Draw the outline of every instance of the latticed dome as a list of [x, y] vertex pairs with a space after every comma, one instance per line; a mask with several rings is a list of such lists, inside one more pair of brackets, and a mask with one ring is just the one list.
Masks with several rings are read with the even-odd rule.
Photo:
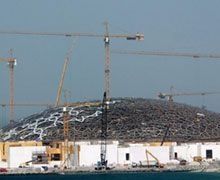
[[[162, 140], [167, 130], [167, 134], [165, 141], [187, 142], [192, 141], [215, 141], [220, 140], [220, 114], [212, 112], [199, 108], [183, 104], [175, 103], [170, 104], [169, 102], [158, 100], [134, 98], [116, 98], [110, 106], [108, 113], [108, 140], [133, 141], [139, 142], [144, 141], [162, 141]], [[19, 123], [3, 128], [0, 137], [3, 141], [14, 140], [63, 140], [63, 116], [62, 107], [48, 109], [40, 113], [21, 119]], [[86, 104], [67, 108], [70, 116], [69, 121], [69, 132], [71, 140], [96, 140], [100, 139], [102, 111], [101, 104], [95, 103], [91, 105]]]

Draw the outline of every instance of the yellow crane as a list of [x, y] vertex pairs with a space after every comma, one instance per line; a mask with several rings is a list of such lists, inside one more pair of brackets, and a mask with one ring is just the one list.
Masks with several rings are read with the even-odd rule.
[[140, 33], [132, 34], [110, 34], [109, 31], [109, 26], [108, 22], [106, 22], [104, 23], [105, 27], [105, 33], [103, 34], [92, 33], [74, 32], [66, 32], [62, 33], [50, 32], [34, 32], [14, 31], [1, 31], [0, 29], [0, 34], [22, 35], [26, 35], [45, 36], [55, 36], [74, 37], [85, 37], [98, 38], [102, 38], [104, 39], [105, 51], [105, 58], [104, 83], [104, 90], [106, 93], [106, 97], [109, 102], [110, 98], [110, 39], [113, 38], [118, 38], [130, 40], [135, 40], [139, 41], [144, 40], [144, 35]]
[[164, 166], [164, 165], [160, 163], [159, 159], [155, 156], [148, 150], [146, 148], [145, 154], [146, 152], [147, 166], [150, 167], [150, 163], [148, 155], [150, 155], [156, 162], [156, 167], [161, 168], [165, 167]]
[[62, 90], [64, 79], [66, 73], [67, 67], [69, 63], [70, 60], [69, 57], [65, 57], [67, 58], [65, 59], [62, 72], [61, 77], [58, 88], [58, 92], [57, 93], [55, 105], [56, 107], [60, 105], [60, 102]]
[[58, 88], [57, 96], [56, 98], [55, 107], [59, 106], [60, 104], [62, 90], [65, 76], [67, 70], [68, 64], [69, 64], [73, 49], [73, 45], [72, 45], [67, 53], [66, 58], [65, 58], [62, 72], [61, 77]]
[[11, 124], [14, 120], [14, 68], [17, 63], [17, 60], [16, 59], [12, 57], [12, 49], [10, 49], [10, 57], [8, 58], [0, 58], [0, 61], [3, 62], [7, 62], [8, 64], [10, 76], [10, 98], [9, 102], [10, 106], [10, 115], [9, 113], [10, 122]]
[[[74, 103], [65, 103], [60, 104], [61, 107], [65, 107], [66, 105], [66, 107], [77, 106], [100, 106], [101, 104], [101, 102], [76, 102]], [[54, 103], [28, 103], [24, 102], [26, 103], [14, 103], [13, 106], [28, 107], [34, 107], [32, 106], [39, 107], [44, 107], [42, 106], [49, 107], [54, 107]], [[7, 103], [0, 103], [0, 106], [5, 107], [10, 107], [11, 105]]]
[[69, 168], [70, 164], [69, 163], [70, 159], [69, 146], [69, 120], [70, 116], [69, 118], [69, 113], [67, 109], [67, 107], [63, 107], [63, 133], [64, 139], [63, 154], [63, 161], [62, 168], [65, 169]]

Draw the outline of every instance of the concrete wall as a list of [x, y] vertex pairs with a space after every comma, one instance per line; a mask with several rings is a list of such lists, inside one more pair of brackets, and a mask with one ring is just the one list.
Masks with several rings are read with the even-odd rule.
[[179, 159], [181, 159], [179, 160], [183, 159], [189, 162], [192, 162], [193, 161], [193, 157], [198, 156], [198, 144], [184, 144], [180, 146], [174, 146], [174, 154], [176, 151], [178, 158]]
[[208, 145], [210, 144], [204, 144], [206, 145], [201, 145], [201, 155], [203, 159], [206, 159], [206, 150], [212, 150], [212, 152], [213, 158], [211, 159], [220, 160], [220, 145], [216, 145], [212, 144]]
[[42, 146], [42, 142], [32, 141], [17, 141], [15, 142], [0, 142], [0, 161], [8, 161], [8, 156], [9, 148], [11, 147], [26, 146]]
[[[142, 162], [147, 160], [146, 155], [146, 150], [150, 151], [161, 163], [166, 163], [170, 162], [170, 153], [172, 153], [172, 157], [174, 157], [174, 153], [176, 152], [178, 156], [178, 159], [184, 159], [189, 162], [193, 162], [193, 157], [198, 156], [202, 156], [203, 159], [206, 159], [206, 150], [212, 150], [213, 158], [217, 160], [220, 159], [220, 144], [216, 143], [189, 143], [191, 144], [184, 143], [180, 145], [172, 145], [173, 149], [172, 152], [170, 146], [151, 146], [148, 144], [126, 144], [122, 146], [114, 142], [114, 143], [107, 145], [107, 156], [108, 164], [128, 165], [134, 162], [139, 163], [141, 160]], [[13, 168], [17, 167], [21, 164], [31, 160], [32, 158], [32, 153], [37, 151], [46, 152], [46, 147], [40, 146], [21, 146], [17, 147], [9, 147], [8, 154], [8, 167]], [[79, 153], [75, 159], [79, 159], [79, 164], [77, 161], [75, 165], [84, 166], [94, 166], [100, 159], [100, 146], [99, 142], [91, 144], [88, 142], [81, 142], [78, 143], [80, 147]], [[53, 162], [49, 162], [50, 166], [58, 165], [58, 166], [62, 163], [59, 161], [55, 161]], [[148, 156], [149, 160], [155, 160], [149, 154]], [[130, 159], [126, 160], [126, 154], [129, 154], [129, 158]]]
[[202, 160], [206, 160], [206, 150], [212, 150], [213, 159], [220, 160], [220, 145], [216, 143], [203, 143], [205, 144], [200, 143], [197, 143], [193, 144], [183, 144], [179, 146], [174, 146], [174, 153], [177, 152], [178, 158], [179, 159], [184, 159], [188, 161], [188, 162], [192, 162], [193, 161], [193, 157], [198, 156], [200, 156], [204, 159]]
[[[213, 159], [220, 159], [220, 144], [211, 144], [205, 143], [207, 144], [197, 143], [191, 143], [189, 144], [185, 143], [177, 146], [172, 146], [173, 148], [172, 152], [170, 150], [170, 146], [151, 146], [143, 144], [129, 144], [126, 146], [108, 145], [107, 150], [107, 156], [108, 162], [120, 165], [127, 165], [133, 162], [138, 163], [141, 161], [147, 161], [146, 154], [146, 150], [150, 151], [160, 162], [165, 164], [171, 161], [170, 157], [170, 153], [173, 153], [172, 156], [173, 158], [176, 151], [179, 160], [183, 159], [189, 162], [192, 162], [195, 156], [202, 156], [203, 159], [206, 159], [206, 150], [212, 150], [213, 155]], [[89, 166], [96, 164], [100, 159], [100, 144], [92, 145], [86, 144], [82, 144], [80, 152], [80, 165]], [[126, 156], [127, 152], [131, 158], [128, 160], [126, 160]], [[149, 154], [148, 156], [149, 160], [155, 160]]]
[[[166, 163], [170, 161], [169, 156], [169, 146], [137, 146], [134, 146], [130, 147], [130, 150], [131, 162], [133, 162], [137, 163], [141, 161], [146, 161], [147, 159], [146, 154], [146, 150], [150, 151], [150, 153], [158, 159], [160, 163]], [[148, 154], [148, 160], [155, 160], [152, 156]]]
[[[96, 144], [98, 145], [81, 144], [80, 146], [79, 159], [79, 165], [82, 166], [91, 166], [95, 165], [99, 160], [100, 162], [100, 145]], [[106, 159], [108, 160], [108, 164], [116, 164], [117, 162], [117, 145], [113, 144], [109, 144], [111, 145], [107, 145], [107, 155]]]
[[32, 153], [35, 152], [46, 152], [46, 147], [42, 146], [34, 147], [35, 146], [32, 146], [28, 147], [11, 147], [9, 148], [8, 157], [8, 167], [11, 168], [15, 168], [19, 167], [19, 165], [28, 161], [32, 160]]
[[131, 160], [126, 160], [126, 153], [129, 153], [130, 155], [130, 151], [129, 147], [118, 147], [117, 152], [117, 164], [122, 165], [126, 165], [131, 164]]
[[[116, 144], [112, 144], [107, 146], [107, 156], [108, 164], [112, 164], [125, 165], [131, 164], [133, 162], [139, 163], [141, 161], [146, 161], [146, 149], [152, 153], [156, 158], [158, 158], [161, 163], [166, 163], [170, 161], [169, 154], [169, 146], [161, 146], [163, 147], [157, 146], [145, 146], [142, 144], [138, 144], [125, 147], [121, 147]], [[91, 166], [95, 165], [99, 160], [100, 162], [100, 145], [98, 144], [94, 145], [86, 144], [81, 144], [80, 146], [79, 159], [79, 165], [82, 166]], [[126, 154], [129, 154], [129, 160], [126, 160]], [[156, 159], [152, 158], [149, 154], [149, 160], [154, 160]]]

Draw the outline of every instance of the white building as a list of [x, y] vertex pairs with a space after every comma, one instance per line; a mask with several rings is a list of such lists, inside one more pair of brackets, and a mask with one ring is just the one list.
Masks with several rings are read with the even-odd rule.
[[174, 159], [184, 159], [189, 162], [191, 162], [193, 161], [193, 157], [200, 157], [204, 160], [219, 160], [220, 158], [220, 144], [217, 142], [210, 143], [206, 142], [208, 143], [185, 143], [178, 146], [174, 146], [173, 149], [174, 149], [174, 153], [173, 155]]
[[[146, 162], [147, 160], [152, 161], [158, 159], [160, 163], [166, 164], [171, 162], [174, 159], [180, 160], [184, 159], [188, 162], [192, 162], [195, 157], [201, 157], [205, 161], [220, 160], [220, 143], [183, 143], [178, 145], [175, 143], [169, 143], [169, 145], [160, 146], [158, 145], [152, 145], [145, 143], [131, 143], [121, 144], [117, 141], [113, 141], [107, 143], [107, 152], [106, 159], [108, 160], [108, 164], [111, 164], [121, 166], [125, 166], [129, 165], [133, 163]], [[78, 145], [78, 151], [73, 151], [77, 154], [76, 158], [72, 158], [71, 161], [78, 161], [70, 164], [78, 165], [85, 167], [90, 166], [94, 166], [100, 159], [100, 142], [93, 142], [76, 142], [76, 145]], [[8, 155], [8, 167], [12, 168], [16, 168], [23, 163], [33, 160], [33, 152], [46, 152], [46, 146], [40, 146], [34, 147], [30, 146], [28, 147], [10, 147]], [[60, 166], [62, 162], [58, 161], [50, 161], [47, 165], [52, 167], [55, 165]], [[149, 154], [146, 153], [148, 150]], [[36, 165], [30, 164], [36, 166]]]
[[[79, 160], [79, 165], [82, 166], [94, 166], [99, 160], [100, 162], [100, 145], [96, 145], [82, 144], [84, 145], [80, 145]], [[117, 144], [110, 144], [108, 145], [107, 146], [106, 159], [107, 159], [109, 164], [117, 164]]]
[[[117, 141], [111, 143], [107, 145], [107, 152], [106, 159], [108, 160], [108, 164], [121, 165], [128, 165], [132, 163], [133, 162], [138, 163], [141, 161], [146, 161], [146, 150], [147, 150], [160, 160], [161, 163], [167, 163], [170, 161], [169, 154], [169, 146], [147, 146], [144, 144], [133, 144], [119, 145]], [[82, 166], [91, 166], [95, 165], [99, 160], [100, 162], [100, 144], [90, 144], [89, 142], [85, 143], [81, 142], [82, 143], [77, 143], [80, 145], [79, 160], [79, 165]], [[149, 155], [149, 160], [156, 160], [151, 156]]]
[[39, 152], [40, 153], [45, 153], [46, 151], [46, 147], [44, 146], [27, 146], [25, 147], [11, 147], [9, 148], [8, 159], [8, 167], [13, 168], [19, 168], [17, 167], [21, 166], [27, 162], [29, 163], [29, 162], [31, 163], [33, 157], [33, 153]]

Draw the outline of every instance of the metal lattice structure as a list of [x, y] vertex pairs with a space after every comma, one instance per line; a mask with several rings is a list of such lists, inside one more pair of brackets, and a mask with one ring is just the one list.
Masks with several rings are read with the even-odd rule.
[[[220, 141], [220, 114], [216, 113], [200, 108], [173, 102], [172, 109], [167, 101], [147, 99], [128, 98], [124, 99], [118, 98], [120, 99], [114, 99], [109, 105], [110, 107], [108, 111], [108, 126], [107, 128], [108, 140], [117, 140], [125, 142], [143, 142], [154, 141], [161, 142], [166, 132], [166, 136], [165, 141], [190, 142], [195, 141]], [[61, 107], [47, 109], [41, 113], [35, 114], [20, 120], [19, 123], [7, 126], [1, 131], [0, 135], [1, 141], [24, 140], [46, 140], [46, 141], [63, 139], [63, 111]], [[81, 105], [72, 107], [66, 107], [70, 117], [69, 122], [69, 137], [77, 141], [88, 140], [100, 141], [102, 110], [101, 104], [82, 104]], [[167, 132], [167, 125], [171, 125], [170, 126]]]
[[107, 168], [106, 151], [107, 153], [107, 122], [108, 124], [107, 119], [108, 121], [107, 115], [108, 111], [107, 98], [106, 93], [105, 91], [103, 97], [102, 110], [101, 127], [101, 136], [100, 140], [101, 140], [100, 158], [101, 162], [100, 160], [102, 166], [106, 168]]

